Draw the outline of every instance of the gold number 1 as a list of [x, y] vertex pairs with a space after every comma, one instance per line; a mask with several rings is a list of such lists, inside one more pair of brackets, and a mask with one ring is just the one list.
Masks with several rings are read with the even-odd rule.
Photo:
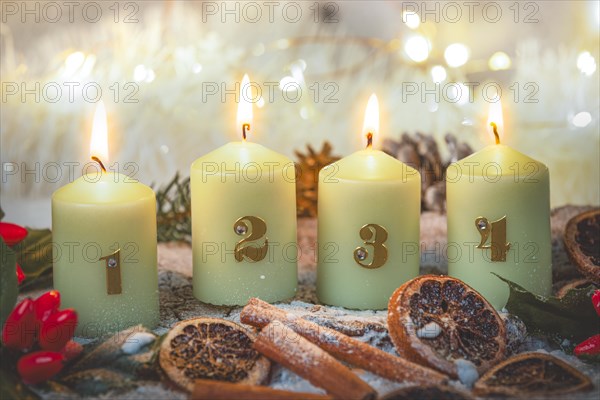
[[106, 276], [106, 282], [107, 294], [109, 295], [122, 294], [121, 274], [120, 249], [119, 249], [111, 254], [100, 258], [99, 261], [105, 260]]

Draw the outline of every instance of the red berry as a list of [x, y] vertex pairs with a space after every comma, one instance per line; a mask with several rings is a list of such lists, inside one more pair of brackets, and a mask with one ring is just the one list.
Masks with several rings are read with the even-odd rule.
[[2, 340], [5, 346], [9, 348], [22, 350], [31, 348], [33, 346], [36, 334], [36, 328], [34, 306], [34, 302], [31, 298], [26, 298], [18, 304], [7, 318], [4, 325], [2, 333]]
[[58, 311], [60, 304], [60, 293], [56, 290], [52, 290], [43, 294], [35, 300], [35, 311], [37, 320], [42, 323], [48, 319], [51, 315]]
[[591, 337], [582, 342], [574, 348], [574, 353], [577, 356], [591, 356], [600, 355], [600, 334]]
[[47, 320], [43, 323], [39, 338], [39, 343], [42, 349], [56, 351], [60, 351], [73, 336], [77, 324], [78, 318], [77, 313], [72, 309], [66, 309], [57, 312], [49, 316]]
[[27, 235], [27, 230], [24, 228], [18, 225], [10, 223], [6, 223], [0, 222], [0, 235], [8, 246], [12, 246], [18, 243], [24, 239]]
[[17, 370], [24, 383], [29, 384], [37, 384], [48, 380], [62, 370], [63, 366], [63, 355], [57, 352], [43, 351], [33, 352], [20, 358], [17, 364]]
[[65, 346], [61, 351], [65, 359], [65, 361], [69, 362], [75, 359], [81, 354], [83, 350], [83, 346], [79, 343], [76, 342], [72, 340], [71, 340], [67, 342]]
[[16, 267], [16, 273], [19, 286], [26, 277], [20, 265], [17, 262]]
[[592, 296], [592, 302], [597, 314], [600, 316], [600, 289], [598, 290], [596, 290], [594, 294]]

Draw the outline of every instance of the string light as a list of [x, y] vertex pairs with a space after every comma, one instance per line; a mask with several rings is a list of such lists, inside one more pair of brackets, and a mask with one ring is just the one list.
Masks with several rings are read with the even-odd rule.
[[140, 81], [151, 82], [155, 79], [155, 74], [153, 70], [141, 64], [138, 64], [134, 69], [133, 77], [135, 81], [142, 82]]
[[596, 62], [593, 56], [587, 51], [586, 51], [579, 54], [577, 60], [577, 68], [584, 74], [588, 76], [592, 75], [596, 71], [597, 65], [596, 67]]
[[448, 66], [453, 67], [459, 67], [465, 64], [468, 60], [470, 55], [470, 51], [466, 45], [459, 43], [454, 43], [447, 47], [444, 53], [444, 57]]
[[432, 79], [434, 83], [439, 83], [443, 81], [447, 78], [447, 74], [446, 70], [443, 66], [437, 65], [433, 67], [432, 67], [431, 71]]
[[408, 28], [413, 29], [417, 29], [420, 25], [420, 18], [418, 14], [416, 12], [404, 11], [402, 15], [402, 20], [406, 25]]
[[406, 41], [404, 49], [406, 53], [410, 59], [416, 62], [422, 62], [426, 60], [429, 55], [429, 50], [430, 44], [428, 40], [422, 36], [418, 35], [410, 38]]
[[572, 120], [573, 125], [577, 127], [581, 128], [585, 127], [590, 124], [592, 120], [592, 115], [588, 112], [580, 112], [574, 116]]
[[85, 56], [83, 52], [76, 52], [72, 53], [66, 58], [65, 62], [65, 66], [67, 70], [68, 71], [74, 71], [76, 70], [83, 65], [84, 59], [85, 61]]
[[493, 54], [488, 61], [488, 65], [491, 70], [495, 71], [502, 70], [508, 70], [511, 66], [511, 60], [509, 56], [505, 53], [500, 51]]

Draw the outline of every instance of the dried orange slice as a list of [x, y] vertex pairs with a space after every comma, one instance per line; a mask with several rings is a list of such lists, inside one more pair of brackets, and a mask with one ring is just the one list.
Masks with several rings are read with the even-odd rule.
[[576, 265], [579, 271], [596, 285], [600, 285], [600, 209], [596, 209], [579, 214], [574, 217], [568, 222], [565, 230], [564, 241], [567, 251], [571, 259]]
[[506, 360], [488, 371], [475, 384], [474, 389], [475, 393], [485, 396], [505, 396], [516, 397], [552, 395], [571, 393], [590, 389], [594, 386], [589, 378], [565, 362], [551, 355], [537, 352], [530, 352], [517, 355]]
[[252, 344], [256, 338], [254, 334], [245, 328], [237, 324], [226, 320], [214, 318], [198, 318], [182, 321], [175, 325], [162, 341], [159, 357], [160, 366], [171, 380], [183, 388], [191, 392], [197, 379], [205, 379], [252, 384], [260, 384], [267, 378], [270, 368], [270, 361], [253, 349]]
[[384, 396], [381, 400], [412, 400], [416, 399], [423, 400], [473, 400], [474, 398], [468, 393], [449, 386], [439, 385], [433, 385], [429, 386], [414, 386], [404, 387], [393, 391]]
[[388, 306], [388, 327], [391, 338], [399, 354], [412, 361], [426, 365], [454, 377], [458, 377], [458, 371], [454, 361], [461, 359], [467, 360], [474, 364], [480, 374], [505, 358], [506, 345], [505, 328], [500, 317], [491, 305], [476, 291], [458, 279], [445, 276], [424, 275], [407, 282], [393, 293]]

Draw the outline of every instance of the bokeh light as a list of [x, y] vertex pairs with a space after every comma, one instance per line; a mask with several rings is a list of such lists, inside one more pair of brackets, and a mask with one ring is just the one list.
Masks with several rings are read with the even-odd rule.
[[425, 37], [418, 35], [410, 38], [406, 41], [404, 49], [406, 53], [410, 59], [416, 62], [422, 62], [426, 60], [429, 55], [430, 43]]
[[468, 61], [470, 54], [470, 50], [466, 45], [459, 43], [454, 43], [447, 47], [444, 53], [444, 57], [449, 67], [459, 67], [463, 65]]
[[488, 65], [491, 70], [495, 71], [502, 70], [506, 70], [510, 68], [512, 63], [510, 57], [505, 53], [500, 51], [493, 54], [488, 61]]
[[579, 54], [577, 60], [577, 68], [584, 74], [588, 76], [592, 75], [597, 69], [596, 62], [593, 56], [588, 51], [584, 51]]

